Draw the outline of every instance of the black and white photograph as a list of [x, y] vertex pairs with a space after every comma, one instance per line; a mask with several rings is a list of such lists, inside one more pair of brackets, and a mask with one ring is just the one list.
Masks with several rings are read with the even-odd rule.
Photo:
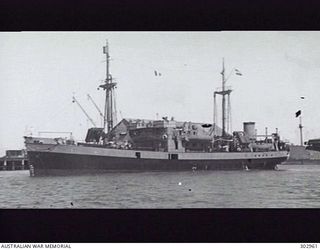
[[110, 209], [137, 209], [224, 208], [320, 208], [319, 178], [320, 168], [320, 156], [319, 101], [320, 33], [309, 31], [242, 31], [200, 32], [0, 32], [0, 112], [2, 121], [0, 125], [0, 207], [12, 209], [30, 208], [43, 209]]

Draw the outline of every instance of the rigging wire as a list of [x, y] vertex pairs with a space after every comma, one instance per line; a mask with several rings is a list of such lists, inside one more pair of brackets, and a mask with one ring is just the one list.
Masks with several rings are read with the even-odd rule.
[[229, 118], [230, 128], [230, 132], [231, 134], [233, 130], [232, 129], [232, 111], [231, 106], [230, 95], [228, 96], [229, 108]]
[[231, 134], [230, 133], [231, 129], [231, 105], [230, 98], [230, 94], [228, 94], [227, 114], [227, 133]]
[[188, 64], [184, 64], [184, 68], [172, 68], [172, 65], [169, 69], [169, 67], [157, 66], [150, 66], [150, 64], [145, 64], [139, 63], [125, 59], [121, 59], [117, 58], [117, 60], [124, 62], [131, 65], [143, 67], [141, 68], [149, 68], [153, 73], [155, 69], [159, 69], [162, 71], [181, 71], [198, 72], [212, 72], [212, 70], [207, 69], [209, 70], [194, 69], [190, 69], [190, 65]]
[[70, 105], [64, 105], [59, 108], [61, 109], [57, 109], [54, 113], [52, 113], [47, 116], [45, 122], [40, 125], [44, 128], [48, 126], [48, 124], [50, 124], [55, 120], [59, 120], [58, 118], [59, 116], [64, 117], [67, 115], [65, 114], [70, 114], [70, 110], [69, 109], [72, 105], [71, 101], [69, 104]]
[[114, 104], [113, 107], [114, 105], [114, 115], [113, 113], [114, 117], [113, 119], [114, 121], [114, 126], [118, 123], [117, 118], [117, 113], [116, 102], [117, 102], [116, 98], [117, 98], [115, 89], [112, 90], [113, 92], [114, 99], [113, 97]]

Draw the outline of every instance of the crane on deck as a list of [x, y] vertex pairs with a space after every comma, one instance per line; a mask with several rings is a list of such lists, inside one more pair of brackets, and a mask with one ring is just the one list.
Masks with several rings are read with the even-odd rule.
[[104, 116], [97, 104], [95, 103], [92, 97], [88, 94], [87, 95], [88, 99], [90, 100], [97, 110], [102, 120], [103, 123], [104, 117]]
[[73, 96], [72, 102], [77, 104], [86, 116], [90, 122], [91, 122], [94, 127], [97, 127], [93, 120], [92, 119], [80, 104], [77, 99]]

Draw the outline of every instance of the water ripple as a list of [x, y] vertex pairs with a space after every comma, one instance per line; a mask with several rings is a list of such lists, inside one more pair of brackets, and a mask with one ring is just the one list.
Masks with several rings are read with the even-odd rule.
[[289, 166], [279, 171], [212, 171], [180, 172], [115, 173], [94, 175], [47, 177], [29, 177], [28, 171], [0, 171], [1, 184], [0, 197], [1, 201], [0, 208], [134, 208], [285, 208], [320, 207], [320, 196], [318, 176], [320, 166]]

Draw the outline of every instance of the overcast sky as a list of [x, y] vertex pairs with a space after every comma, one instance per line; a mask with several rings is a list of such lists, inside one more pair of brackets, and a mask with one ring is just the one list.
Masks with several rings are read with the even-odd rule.
[[[117, 98], [118, 121], [121, 117], [155, 119], [156, 115], [172, 117], [179, 121], [212, 122], [213, 91], [221, 85], [221, 61], [224, 56], [227, 76], [233, 67], [239, 69], [243, 75], [239, 76], [233, 74], [226, 83], [234, 89], [231, 95], [233, 130], [242, 130], [242, 121], [255, 121], [259, 134], [263, 133], [267, 126], [272, 133], [278, 127], [281, 137], [293, 143], [299, 143], [298, 119], [294, 115], [298, 109], [303, 109], [304, 139], [320, 137], [320, 73], [320, 32], [22, 32], [20, 33], [0, 33], [0, 113], [1, 117], [0, 132], [0, 157], [8, 149], [16, 149], [23, 148], [23, 136], [32, 133], [36, 136], [39, 131], [59, 131], [72, 132], [77, 140], [83, 140], [87, 129], [91, 125], [78, 106], [71, 101], [73, 93], [97, 124], [101, 124], [98, 113], [85, 95], [89, 93], [102, 109], [104, 102], [104, 92], [97, 89], [105, 77], [105, 58], [102, 48], [109, 39], [111, 59], [111, 73], [118, 83]], [[161, 76], [154, 76], [154, 70], [161, 72]], [[306, 96], [303, 101], [299, 96]]]

